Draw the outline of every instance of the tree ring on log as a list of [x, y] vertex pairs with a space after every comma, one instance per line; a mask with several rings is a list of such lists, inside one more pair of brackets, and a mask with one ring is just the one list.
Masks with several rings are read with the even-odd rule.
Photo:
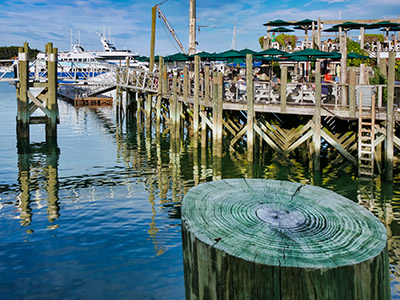
[[183, 225], [192, 232], [197, 239], [232, 256], [257, 263], [273, 266], [307, 268], [334, 268], [353, 265], [377, 257], [387, 246], [387, 236], [385, 227], [372, 213], [346, 198], [331, 191], [318, 187], [283, 181], [256, 179], [228, 179], [201, 184], [191, 189], [185, 196], [182, 207], [182, 217]]

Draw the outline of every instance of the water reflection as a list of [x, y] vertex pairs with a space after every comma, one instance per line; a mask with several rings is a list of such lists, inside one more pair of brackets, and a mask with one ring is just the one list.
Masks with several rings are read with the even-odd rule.
[[[128, 243], [131, 248], [126, 250], [130, 258], [146, 253], [154, 257], [164, 257], [173, 249], [180, 246], [180, 204], [185, 193], [193, 186], [207, 181], [239, 177], [287, 180], [320, 186], [334, 191], [358, 203], [373, 212], [385, 225], [388, 231], [390, 268], [392, 279], [392, 298], [400, 297], [400, 220], [400, 174], [392, 185], [378, 179], [374, 182], [358, 182], [355, 168], [342, 162], [335, 164], [325, 160], [321, 161], [322, 171], [318, 173], [312, 172], [307, 146], [303, 145], [287, 157], [283, 157], [263, 146], [255, 155], [253, 164], [248, 162], [244, 144], [236, 143], [234, 151], [224, 150], [222, 157], [214, 157], [208, 132], [205, 139], [207, 143], [199, 143], [197, 148], [186, 128], [180, 128], [181, 139], [171, 138], [171, 128], [166, 120], [162, 118], [160, 130], [156, 130], [153, 123], [143, 122], [142, 115], [117, 118], [114, 111], [107, 108], [81, 108], [75, 110], [76, 123], [84, 124], [82, 131], [90, 131], [94, 137], [83, 137], [89, 141], [71, 150], [83, 152], [104, 136], [108, 140], [98, 149], [106, 154], [95, 160], [77, 162], [85, 165], [81, 169], [70, 171], [64, 170], [63, 176], [59, 177], [60, 150], [57, 144], [38, 143], [18, 148], [18, 216], [21, 225], [25, 227], [35, 222], [35, 205], [42, 206], [45, 190], [47, 203], [46, 226], [54, 230], [59, 223], [58, 234], [62, 234], [65, 227], [74, 227], [76, 236], [86, 243], [87, 231], [80, 235], [79, 230], [100, 230], [99, 235], [112, 235], [121, 226], [130, 230], [119, 232], [121, 239], [111, 246], [119, 249]], [[80, 217], [75, 220], [66, 211], [60, 211], [60, 207], [67, 207]], [[136, 243], [142, 243], [142, 238], [152, 245], [138, 250]], [[182, 263], [179, 256], [173, 263], [177, 265]], [[97, 127], [92, 129], [90, 123], [94, 120]], [[99, 243], [96, 236], [90, 243]], [[65, 163], [73, 164], [73, 157]], [[8, 190], [17, 190], [12, 186]], [[60, 167], [67, 169], [68, 165]]]
[[[48, 201], [47, 206], [47, 215], [49, 223], [52, 223], [59, 218], [60, 214], [58, 191], [58, 163], [60, 151], [55, 140], [50, 140], [46, 142], [30, 144], [25, 144], [18, 143], [18, 180], [20, 188], [20, 192], [17, 198], [17, 205], [20, 212], [21, 226], [27, 226], [31, 224], [33, 212], [31, 206], [31, 193], [39, 188], [38, 187], [44, 180], [46, 188]], [[54, 229], [58, 225], [49, 225], [48, 229]], [[43, 196], [39, 196], [37, 201], [41, 200]]]

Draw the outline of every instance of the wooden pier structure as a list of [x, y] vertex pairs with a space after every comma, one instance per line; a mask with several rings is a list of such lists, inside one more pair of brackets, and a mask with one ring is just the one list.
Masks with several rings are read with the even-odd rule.
[[[54, 48], [52, 43], [48, 43], [45, 48], [48, 58], [47, 64], [46, 81], [37, 81], [31, 80], [30, 75], [29, 64], [28, 43], [24, 43], [24, 47], [19, 49], [18, 66], [18, 81], [16, 85], [17, 97], [17, 133], [18, 143], [29, 144], [30, 133], [29, 126], [32, 124], [45, 124], [46, 136], [46, 140], [56, 139], [57, 135], [57, 125], [59, 122], [57, 98], [57, 89], [58, 85], [57, 76], [57, 61], [58, 49]], [[33, 115], [38, 109], [42, 111], [43, 115]]]
[[[163, 121], [172, 138], [177, 138], [186, 131], [194, 136], [193, 147], [207, 147], [212, 144], [212, 154], [217, 157], [222, 157], [223, 151], [235, 151], [235, 145], [239, 143], [247, 143], [247, 157], [249, 162], [253, 161], [255, 154], [266, 145], [290, 162], [289, 154], [297, 149], [310, 154], [310, 161], [315, 171], [321, 170], [321, 148], [331, 147], [338, 155], [329, 158], [342, 167], [353, 165], [359, 167], [359, 176], [371, 178], [378, 173], [384, 173], [387, 180], [393, 180], [393, 165], [395, 161], [395, 150], [400, 147], [400, 141], [395, 129], [395, 121], [399, 116], [399, 112], [394, 104], [394, 53], [390, 53], [388, 65], [388, 86], [375, 86], [356, 81], [360, 69], [353, 68], [349, 70], [349, 84], [332, 84], [335, 98], [329, 100], [321, 95], [321, 78], [319, 62], [316, 63], [315, 80], [310, 89], [310, 83], [299, 83], [287, 82], [287, 68], [282, 66], [280, 83], [269, 81], [253, 81], [252, 55], [247, 55], [246, 82], [246, 91], [232, 90], [232, 86], [237, 85], [237, 81], [224, 78], [222, 72], [212, 72], [207, 65], [201, 67], [200, 58], [195, 56], [193, 72], [190, 77], [188, 67], [184, 66], [181, 73], [174, 72], [172, 78], [167, 76], [167, 67], [160, 57], [159, 68], [159, 75], [153, 83], [158, 92], [145, 92], [139, 87], [134, 89], [135, 81], [130, 82], [130, 87], [125, 90], [131, 95], [126, 97], [128, 111], [132, 109], [132, 105], [136, 106], [136, 114], [148, 122], [154, 122], [158, 133]], [[387, 89], [387, 98], [383, 99], [383, 89]]]
[[[325, 151], [338, 167], [358, 166], [360, 176], [370, 177], [382, 172], [387, 180], [393, 180], [393, 168], [400, 145], [400, 139], [395, 125], [400, 115], [394, 100], [395, 83], [394, 79], [395, 53], [390, 51], [388, 63], [381, 67], [387, 71], [388, 85], [369, 85], [365, 77], [365, 66], [349, 69], [346, 83], [321, 83], [320, 62], [315, 62], [314, 83], [288, 81], [288, 67], [282, 64], [280, 82], [254, 80], [253, 57], [248, 53], [246, 60], [245, 81], [238, 78], [230, 78], [202, 63], [200, 57], [195, 55], [192, 71], [185, 64], [179, 72], [168, 73], [166, 64], [160, 56], [156, 72], [151, 72], [127, 66], [113, 66], [104, 82], [87, 82], [85, 89], [94, 89], [86, 95], [91, 98], [106, 90], [117, 89], [116, 107], [118, 115], [135, 113], [139, 120], [145, 120], [148, 129], [153, 122], [158, 134], [163, 130], [169, 131], [172, 139], [178, 139], [183, 134], [194, 135], [193, 146], [205, 148], [211, 145], [214, 157], [222, 157], [224, 151], [235, 151], [238, 144], [246, 144], [248, 161], [252, 162], [261, 148], [268, 147], [290, 163], [290, 153], [298, 150], [309, 155], [310, 164], [316, 172], [321, 170], [321, 151]], [[49, 44], [48, 79], [45, 83], [27, 79], [26, 55], [21, 52], [17, 90], [18, 94], [18, 131], [20, 137], [29, 136], [28, 124], [46, 122], [46, 135], [53, 136], [58, 120], [57, 104], [55, 100], [57, 81], [51, 70], [57, 51]], [[331, 85], [333, 97], [328, 98], [322, 94], [323, 85]], [[31, 115], [39, 107], [46, 115], [36, 118]], [[36, 96], [28, 90], [28, 86], [42, 89]], [[240, 84], [246, 88], [239, 88]]]

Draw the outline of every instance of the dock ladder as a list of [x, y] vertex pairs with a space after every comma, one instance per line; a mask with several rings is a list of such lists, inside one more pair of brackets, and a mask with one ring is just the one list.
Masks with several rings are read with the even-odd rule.
[[373, 177], [374, 173], [374, 148], [375, 134], [374, 130], [375, 126], [375, 95], [367, 93], [363, 99], [363, 92], [360, 91], [359, 96], [359, 121], [358, 144], [358, 171], [360, 178], [365, 177]]

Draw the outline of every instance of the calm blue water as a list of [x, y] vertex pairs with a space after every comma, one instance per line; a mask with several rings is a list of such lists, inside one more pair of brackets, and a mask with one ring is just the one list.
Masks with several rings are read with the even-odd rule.
[[114, 108], [77, 108], [59, 100], [60, 120], [57, 145], [45, 145], [44, 125], [31, 125], [31, 150], [18, 154], [15, 132], [16, 102], [14, 86], [0, 83], [0, 213], [0, 299], [184, 299], [184, 290], [180, 222], [180, 202], [185, 192], [197, 183], [222, 178], [247, 177], [251, 172], [253, 177], [287, 180], [318, 185], [331, 189], [363, 205], [383, 221], [388, 229], [393, 299], [400, 299], [400, 213], [400, 191], [398, 174], [394, 184], [386, 184], [376, 180], [373, 184], [357, 182], [353, 168], [348, 167], [341, 171], [326, 164], [321, 176], [314, 175], [308, 165], [308, 160], [298, 156], [286, 162], [269, 153], [261, 156], [250, 171], [245, 156], [239, 152], [226, 153], [221, 162], [222, 168], [218, 169], [209, 152], [194, 151], [186, 137], [182, 142], [180, 153], [175, 155], [170, 152], [168, 133], [162, 135], [159, 142], [152, 136], [146, 139], [145, 131], [136, 127], [136, 121], [117, 123]]

